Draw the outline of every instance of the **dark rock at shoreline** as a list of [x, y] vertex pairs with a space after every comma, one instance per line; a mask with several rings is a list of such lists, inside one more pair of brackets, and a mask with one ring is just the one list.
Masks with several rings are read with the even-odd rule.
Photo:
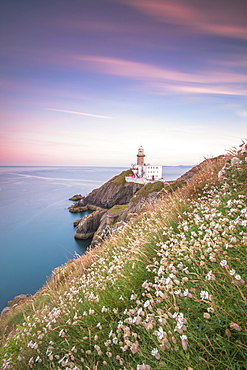
[[69, 207], [69, 211], [74, 213], [79, 212], [85, 211], [89, 209], [95, 209], [100, 208], [105, 209], [109, 209], [115, 205], [121, 205], [128, 204], [133, 195], [143, 186], [135, 183], [129, 183], [125, 182], [125, 175], [129, 171], [124, 171], [119, 175], [114, 177], [97, 189], [95, 189], [87, 196], [83, 198], [77, 202], [73, 205]]
[[74, 226], [76, 223], [76, 231], [74, 235], [75, 239], [81, 239], [83, 240], [91, 238], [97, 230], [99, 228], [102, 216], [107, 212], [107, 210], [101, 209], [92, 213], [87, 216], [80, 219], [79, 222], [74, 223]]
[[74, 201], [78, 201], [84, 198], [81, 194], [77, 194], [75, 195], [70, 198], [69, 199], [69, 200]]
[[200, 164], [194, 167], [176, 180], [167, 182], [157, 182], [153, 184], [149, 184], [143, 185], [135, 183], [126, 183], [125, 178], [128, 171], [125, 171], [114, 177], [99, 188], [92, 191], [88, 196], [84, 197], [68, 208], [70, 212], [79, 212], [89, 210], [94, 210], [96, 211], [87, 216], [74, 222], [76, 228], [75, 239], [84, 239], [93, 238], [90, 246], [95, 246], [99, 244], [136, 215], [141, 209], [147, 205], [154, 204], [161, 195], [163, 197], [179, 188], [183, 187], [187, 183], [201, 170], [206, 161], [211, 165], [215, 165], [221, 156], [213, 158], [207, 159]]
[[23, 303], [30, 299], [33, 296], [30, 294], [21, 294], [17, 296], [12, 299], [14, 300], [8, 301], [8, 306], [4, 308], [3, 309], [1, 312], [1, 316], [7, 315], [12, 309], [16, 307], [21, 305]]

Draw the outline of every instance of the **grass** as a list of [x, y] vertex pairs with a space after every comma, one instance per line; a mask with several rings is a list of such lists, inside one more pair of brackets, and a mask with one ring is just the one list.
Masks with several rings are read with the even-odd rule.
[[[247, 171], [246, 154], [232, 153], [216, 163], [206, 163], [197, 174], [184, 188], [179, 188], [158, 201], [139, 215], [102, 245], [83, 256], [57, 269], [44, 290], [46, 297], [42, 306], [33, 304], [26, 314], [16, 320], [17, 328], [9, 335], [3, 335], [0, 357], [2, 361], [2, 369], [76, 369], [181, 370], [201, 370], [212, 369], [242, 370], [247, 367], [246, 312], [247, 305], [246, 274], [247, 219], [246, 181]], [[225, 170], [224, 179], [218, 180], [218, 172], [234, 154], [241, 158], [239, 163], [230, 166]]]
[[122, 185], [126, 184], [125, 177], [131, 174], [132, 174], [132, 170], [128, 169], [128, 170], [123, 171], [117, 176], [116, 176], [112, 182], [113, 183], [118, 185]]
[[128, 207], [128, 205], [115, 205], [107, 211], [110, 213], [112, 213], [118, 216], [119, 215], [123, 213], [125, 209], [126, 210]]
[[142, 187], [134, 196], [131, 200], [131, 202], [133, 205], [138, 203], [142, 198], [145, 199], [152, 193], [161, 191], [164, 187], [163, 182], [161, 181], [155, 181], [157, 182], [149, 183], [148, 183], [142, 186]]

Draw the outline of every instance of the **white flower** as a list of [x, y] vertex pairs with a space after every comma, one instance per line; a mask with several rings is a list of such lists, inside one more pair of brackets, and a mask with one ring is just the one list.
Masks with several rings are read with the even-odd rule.
[[208, 299], [209, 297], [209, 293], [206, 291], [201, 291], [200, 294], [201, 299]]
[[222, 260], [220, 263], [221, 268], [222, 267], [225, 267], [227, 265], [227, 261], [226, 260]]
[[209, 280], [215, 280], [215, 277], [213, 273], [212, 274], [212, 270], [210, 270], [206, 276], [206, 279]]
[[164, 335], [164, 331], [162, 327], [159, 327], [157, 334], [157, 336], [160, 340], [163, 339]]
[[146, 308], [150, 305], [150, 301], [148, 299], [146, 302], [145, 300], [144, 307], [145, 308]]
[[187, 336], [186, 335], [182, 335], [180, 336], [181, 340], [187, 340]]
[[183, 293], [184, 296], [188, 296], [189, 291], [187, 290], [189, 289], [185, 289]]
[[156, 348], [152, 349], [151, 354], [152, 356], [156, 356], [158, 354], [158, 350], [159, 349]]
[[236, 271], [233, 269], [230, 270], [230, 275], [233, 275], [231, 276], [235, 275]]
[[235, 277], [236, 280], [241, 280], [241, 276], [238, 274], [236, 274]]

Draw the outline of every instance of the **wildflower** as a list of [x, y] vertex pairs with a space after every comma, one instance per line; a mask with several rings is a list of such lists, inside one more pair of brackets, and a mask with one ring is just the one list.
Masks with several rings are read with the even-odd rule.
[[213, 313], [214, 312], [214, 308], [212, 307], [208, 307], [207, 310], [209, 313]]
[[139, 344], [137, 340], [135, 343], [134, 342], [130, 348], [130, 351], [134, 354], [138, 352], [139, 349], [138, 348]]
[[228, 265], [227, 266], [227, 261], [225, 260], [223, 260], [220, 262], [220, 266], [223, 267], [227, 267]]
[[236, 323], [232, 322], [229, 324], [230, 328], [232, 328], [238, 331], [241, 331], [243, 329]]
[[148, 299], [146, 302], [145, 300], [144, 307], [145, 308], [146, 308], [150, 305], [150, 301]]
[[151, 367], [148, 365], [143, 364], [141, 365], [137, 365], [137, 370], [151, 370]]
[[116, 344], [118, 343], [118, 340], [115, 336], [112, 340], [113, 343]]
[[236, 271], [233, 269], [230, 270], [230, 274], [231, 276], [235, 275]]
[[212, 270], [210, 270], [206, 277], [207, 280], [216, 280], [215, 276], [212, 272]]
[[181, 335], [180, 337], [182, 341], [182, 346], [184, 350], [187, 350], [188, 346], [187, 348], [187, 336], [185, 335]]
[[241, 276], [238, 274], [236, 274], [235, 277], [236, 280], [241, 280]]
[[37, 356], [37, 359], [36, 357], [35, 362], [41, 362], [42, 361], [40, 357], [41, 356]]
[[159, 353], [157, 348], [153, 348], [155, 349], [152, 349], [151, 354], [153, 356], [157, 359], [161, 358], [160, 357]]
[[102, 328], [100, 321], [99, 323], [95, 326], [101, 330]]
[[59, 333], [60, 338], [61, 337], [64, 337], [65, 336], [64, 329], [61, 329]]
[[186, 296], [188, 296], [189, 291], [187, 290], [189, 289], [185, 289], [183, 293], [184, 298]]
[[209, 293], [206, 291], [201, 291], [200, 294], [200, 296], [202, 300], [207, 299], [209, 299]]
[[164, 338], [164, 331], [162, 327], [159, 327], [157, 334], [158, 339], [160, 339], [160, 340]]

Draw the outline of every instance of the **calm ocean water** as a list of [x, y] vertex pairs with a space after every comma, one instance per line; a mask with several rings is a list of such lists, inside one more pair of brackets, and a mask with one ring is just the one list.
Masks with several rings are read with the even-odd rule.
[[[43, 286], [53, 269], [74, 257], [75, 253], [83, 255], [90, 241], [76, 241], [73, 236], [74, 232], [73, 221], [88, 213], [76, 214], [70, 213], [67, 208], [73, 203], [67, 199], [78, 193], [85, 195], [125, 169], [118, 167], [0, 167], [0, 295], [0, 310], [6, 306], [8, 301], [13, 299], [16, 295], [29, 293], [33, 294]], [[180, 166], [172, 167], [163, 167], [163, 175], [166, 180], [173, 180], [185, 173], [192, 166]]]

